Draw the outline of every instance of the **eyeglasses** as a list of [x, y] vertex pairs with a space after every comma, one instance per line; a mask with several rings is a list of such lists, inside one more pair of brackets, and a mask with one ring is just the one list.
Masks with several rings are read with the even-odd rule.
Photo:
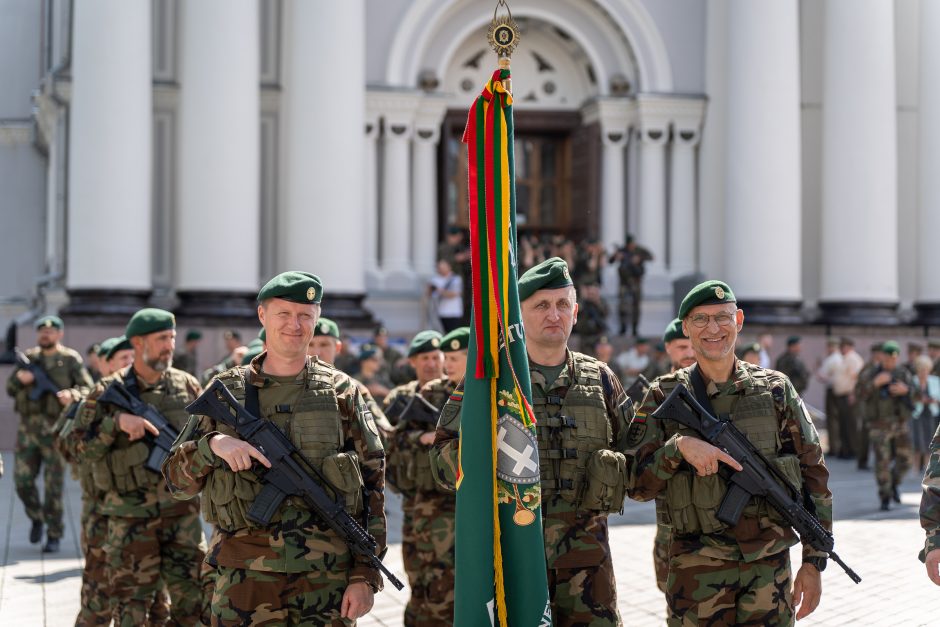
[[737, 310], [734, 312], [722, 312], [711, 316], [707, 314], [700, 313], [689, 316], [688, 321], [697, 328], [703, 329], [709, 326], [711, 320], [714, 320], [718, 326], [723, 327], [731, 325], [735, 320], [735, 315]]

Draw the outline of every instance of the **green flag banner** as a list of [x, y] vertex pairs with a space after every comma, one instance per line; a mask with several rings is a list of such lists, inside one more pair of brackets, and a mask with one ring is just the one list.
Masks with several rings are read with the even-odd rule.
[[510, 74], [507, 68], [495, 72], [470, 110], [463, 140], [468, 146], [468, 166], [473, 295], [470, 345], [461, 416], [459, 473], [457, 484], [455, 626], [474, 627], [490, 624], [505, 627], [551, 626], [541, 515], [540, 472], [534, 419], [529, 402], [531, 388], [517, 286], [512, 97], [506, 87]]

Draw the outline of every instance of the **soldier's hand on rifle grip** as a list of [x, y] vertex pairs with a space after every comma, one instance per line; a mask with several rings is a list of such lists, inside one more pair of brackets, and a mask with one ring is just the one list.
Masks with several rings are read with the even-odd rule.
[[139, 416], [123, 412], [118, 414], [116, 421], [117, 427], [128, 435], [131, 441], [135, 441], [141, 439], [148, 432], [155, 436], [159, 436], [160, 432], [151, 422]]
[[434, 445], [435, 436], [435, 432], [424, 432], [419, 438], [419, 443], [428, 446]]
[[16, 377], [22, 385], [29, 385], [35, 382], [35, 378], [33, 374], [27, 370], [18, 370], [16, 373]]
[[904, 396], [908, 394], [909, 390], [908, 386], [902, 382], [894, 382], [889, 385], [889, 393], [893, 396]]
[[250, 444], [238, 438], [221, 434], [217, 434], [210, 439], [209, 444], [211, 450], [228, 464], [232, 471], [237, 472], [250, 469], [253, 463], [253, 459], [258, 461], [267, 468], [271, 467], [270, 461], [256, 448]]
[[74, 400], [70, 389], [60, 390], [60, 391], [56, 393], [57, 398], [62, 406], [65, 407], [69, 406]]
[[680, 436], [677, 440], [677, 447], [685, 460], [694, 467], [699, 476], [704, 476], [714, 474], [718, 471], [718, 463], [722, 462], [738, 471], [742, 470], [742, 466], [728, 454], [722, 450], [698, 438], [687, 436]]

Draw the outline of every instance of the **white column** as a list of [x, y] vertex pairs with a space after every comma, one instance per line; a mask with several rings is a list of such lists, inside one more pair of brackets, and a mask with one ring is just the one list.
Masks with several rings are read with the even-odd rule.
[[427, 278], [435, 272], [438, 239], [437, 156], [437, 148], [440, 138], [440, 129], [446, 109], [445, 101], [431, 96], [424, 96], [416, 114], [413, 155], [414, 163], [412, 178], [413, 208], [412, 234], [414, 270], [420, 275]]
[[894, 3], [881, 0], [827, 0], [824, 31], [823, 152], [821, 303], [896, 303], [898, 299], [897, 231], [897, 147], [894, 24]]
[[[259, 43], [258, 4], [256, 0], [201, 0], [181, 4], [181, 49], [179, 118], [179, 213], [175, 222], [177, 270], [177, 290], [185, 292], [256, 292], [260, 259], [259, 168], [260, 148]], [[217, 264], [206, 260], [225, 260], [226, 270], [220, 273]]]
[[281, 239], [284, 245], [283, 268], [314, 272], [323, 279], [325, 294], [359, 294], [365, 291], [365, 240], [357, 235], [365, 212], [366, 197], [362, 180], [365, 164], [362, 134], [365, 123], [365, 29], [364, 0], [347, 0], [330, 4], [330, 18], [325, 17], [322, 3], [295, 0], [289, 4], [290, 14], [285, 16], [289, 45], [285, 64], [284, 107], [286, 118], [286, 176], [284, 216]]
[[637, 229], [635, 235], [638, 244], [647, 249], [653, 254], [654, 258], [647, 266], [647, 283], [653, 278], [653, 289], [664, 289], [666, 242], [666, 189], [665, 146], [669, 138], [669, 121], [662, 110], [661, 103], [654, 97], [646, 97], [638, 96], [639, 118], [638, 137], [640, 141], [640, 155], [639, 212]]
[[383, 101], [383, 155], [381, 237], [381, 251], [382, 269], [386, 286], [403, 288], [412, 286], [414, 278], [413, 268], [410, 260], [412, 212], [411, 177], [411, 140], [414, 129], [414, 121], [420, 97], [413, 94], [390, 94]]
[[374, 278], [379, 271], [378, 256], [378, 213], [377, 140], [379, 133], [379, 115], [370, 109], [367, 102], [366, 114], [364, 128], [364, 162], [363, 175], [364, 205], [363, 218], [365, 271]]
[[696, 227], [697, 222], [696, 207], [696, 191], [697, 187], [695, 161], [696, 149], [700, 136], [698, 124], [683, 126], [677, 125], [671, 153], [671, 168], [670, 195], [671, 203], [669, 236], [670, 248], [670, 273], [674, 278], [695, 272], [697, 268]]
[[[151, 291], [151, 242], [149, 236], [151, 212], [152, 110], [151, 72], [151, 3], [119, 0], [74, 3], [69, 156], [68, 260], [66, 286], [70, 290], [95, 289]], [[102, 254], [94, 242], [127, 236], [129, 245], [123, 246], [120, 261]]]
[[[726, 220], [744, 239], [725, 247], [725, 275], [740, 301], [799, 301], [801, 297], [801, 203], [800, 140], [799, 9], [797, 0], [772, 0], [756, 3], [745, 0], [732, 0], [728, 13], [728, 98]], [[774, 261], [773, 281], [740, 259], [746, 251]]]
[[917, 291], [917, 303], [929, 303], [935, 307], [940, 304], [940, 246], [937, 239], [940, 232], [940, 40], [937, 36], [940, 31], [940, 3], [933, 1], [921, 2], [920, 17], [920, 50], [919, 153], [919, 185]]

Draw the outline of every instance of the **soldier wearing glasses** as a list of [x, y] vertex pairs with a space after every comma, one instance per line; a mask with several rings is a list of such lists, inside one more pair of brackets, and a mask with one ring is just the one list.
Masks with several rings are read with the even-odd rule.
[[686, 295], [679, 309], [683, 332], [689, 337], [698, 363], [657, 379], [632, 419], [628, 437], [628, 476], [630, 496], [641, 501], [664, 497], [668, 519], [674, 530], [667, 582], [668, 624], [793, 624], [795, 608], [797, 620], [809, 615], [819, 603], [825, 555], [804, 544], [802, 564], [792, 583], [788, 549], [799, 540], [777, 511], [762, 499], [752, 498], [738, 523], [730, 528], [715, 517], [727, 487], [718, 472], [720, 463], [739, 471], [742, 467], [732, 457], [671, 421], [654, 418], [651, 414], [677, 385], [683, 384], [693, 391], [697, 386], [715, 412], [732, 421], [785, 476], [811, 498], [822, 525], [831, 529], [831, 493], [827, 487], [828, 475], [814, 424], [787, 376], [736, 359], [734, 345], [743, 325], [744, 312], [737, 308], [735, 296], [727, 284], [712, 280], [699, 284]]

